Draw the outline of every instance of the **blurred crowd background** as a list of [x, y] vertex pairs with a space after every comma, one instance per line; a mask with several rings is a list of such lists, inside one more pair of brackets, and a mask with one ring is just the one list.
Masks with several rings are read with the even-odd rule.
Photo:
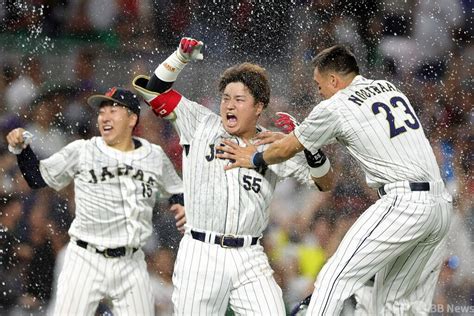
[[[237, 2], [206, 1], [120, 0], [4, 0], [0, 5], [0, 315], [42, 315], [47, 312], [54, 294], [55, 282], [68, 236], [67, 231], [74, 216], [73, 185], [58, 193], [50, 189], [34, 191], [28, 188], [18, 169], [15, 156], [6, 151], [5, 136], [12, 128], [23, 127], [37, 136], [32, 147], [41, 159], [47, 157], [73, 140], [98, 135], [95, 111], [87, 106], [85, 100], [92, 94], [105, 92], [111, 86], [131, 87], [131, 79], [138, 74], [148, 74], [175, 49], [181, 37], [190, 36], [205, 41], [205, 60], [188, 66], [174, 86], [187, 97], [217, 111], [219, 104], [217, 85], [219, 74], [233, 64], [248, 61], [260, 64], [268, 70], [272, 86], [272, 101], [260, 123], [273, 130], [274, 112], [287, 111], [302, 120], [319, 101], [312, 79], [311, 58], [321, 49], [340, 42], [351, 47], [358, 58], [364, 76], [390, 80], [409, 97], [433, 147], [445, 181], [454, 198], [455, 210], [444, 262], [434, 300], [432, 314], [439, 315], [450, 306], [473, 307], [474, 291], [473, 252], [473, 129], [473, 69], [474, 49], [472, 45], [473, 5], [470, 0], [298, 0], [267, 3], [245, 0]], [[289, 179], [279, 184], [272, 203], [270, 224], [262, 240], [289, 309], [311, 292], [318, 272], [353, 222], [378, 196], [366, 186], [363, 174], [341, 146], [334, 145], [324, 148], [337, 171], [337, 185], [331, 193], [314, 192]], [[153, 281], [157, 315], [169, 315], [172, 310], [171, 296], [173, 263], [180, 237], [165, 202], [159, 202], [154, 219], [155, 233], [145, 249]], [[181, 173], [181, 151], [176, 134], [169, 123], [154, 116], [144, 104], [137, 134], [163, 147]], [[106, 301], [96, 314], [107, 315]]]

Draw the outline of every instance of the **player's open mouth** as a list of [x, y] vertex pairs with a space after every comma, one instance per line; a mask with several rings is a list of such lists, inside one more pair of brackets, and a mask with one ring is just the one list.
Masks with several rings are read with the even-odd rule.
[[226, 116], [227, 121], [227, 125], [230, 127], [235, 127], [237, 123], [237, 117], [235, 115], [228, 113]]
[[113, 128], [112, 126], [103, 126], [103, 132], [106, 133], [110, 132]]

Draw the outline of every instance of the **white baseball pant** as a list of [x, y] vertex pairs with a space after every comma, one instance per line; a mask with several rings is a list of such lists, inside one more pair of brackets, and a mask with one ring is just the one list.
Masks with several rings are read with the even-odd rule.
[[428, 314], [439, 270], [443, 257], [440, 253], [441, 245], [445, 240], [449, 228], [452, 205], [451, 196], [446, 193], [442, 182], [430, 183], [430, 191], [411, 192], [404, 181], [384, 186], [387, 194], [366, 210], [349, 230], [335, 253], [321, 271], [316, 281], [313, 297], [308, 308], [308, 315], [339, 315], [344, 301], [364, 285], [372, 276], [376, 275], [372, 300], [375, 315], [409, 315], [415, 313]]
[[64, 266], [59, 276], [58, 282], [56, 302], [53, 315], [94, 315], [100, 300], [104, 298], [108, 299], [112, 304], [111, 308], [114, 315], [154, 315], [152, 291], [143, 251], [139, 249], [133, 253], [129, 248], [125, 256], [113, 258], [107, 258], [91, 249], [85, 249], [78, 246], [75, 242], [71, 240], [66, 251]]
[[282, 292], [273, 277], [273, 272], [261, 245], [259, 244], [252, 246], [237, 248], [223, 248], [219, 245], [202, 242], [194, 239], [187, 232], [182, 239], [180, 244], [173, 277], [174, 290], [173, 295], [173, 300], [175, 315], [224, 315], [229, 304], [236, 315], [286, 315]]

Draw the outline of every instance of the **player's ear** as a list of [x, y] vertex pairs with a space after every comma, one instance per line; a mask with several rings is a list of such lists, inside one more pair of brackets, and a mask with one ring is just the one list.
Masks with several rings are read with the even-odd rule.
[[136, 125], [138, 121], [138, 115], [134, 113], [130, 115], [129, 126], [130, 127], [133, 129]]
[[264, 106], [263, 102], [258, 102], [258, 104], [257, 102], [255, 106], [256, 108], [256, 112], [257, 116], [261, 116], [260, 115], [262, 112], [264, 108]]
[[336, 74], [332, 73], [330, 75], [330, 84], [333, 88], [337, 87], [339, 79], [339, 78]]

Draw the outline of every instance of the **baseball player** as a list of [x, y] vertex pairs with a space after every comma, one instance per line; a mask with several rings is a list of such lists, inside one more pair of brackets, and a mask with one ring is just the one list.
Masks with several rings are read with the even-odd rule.
[[98, 108], [98, 124], [101, 136], [85, 140], [76, 140], [46, 159], [39, 161], [30, 147], [25, 145], [26, 132], [20, 128], [11, 131], [7, 136], [8, 145], [20, 152], [17, 157], [19, 167], [29, 185], [33, 188], [50, 187], [59, 191], [73, 181], [75, 186], [75, 218], [69, 230], [70, 240], [66, 253], [63, 268], [59, 277], [54, 315], [93, 315], [100, 300], [104, 298], [111, 302], [114, 315], [154, 315], [151, 287], [142, 248], [152, 232], [152, 210], [159, 193], [170, 196], [175, 211], [180, 219], [184, 214], [183, 208], [176, 205], [183, 191], [182, 183], [168, 158], [160, 147], [138, 137], [131, 137], [139, 118], [140, 110], [139, 102], [133, 92], [120, 88], [112, 88], [104, 95], [93, 95], [88, 100], [88, 104]]
[[[428, 315], [442, 257], [438, 252], [448, 230], [452, 205], [451, 197], [446, 191], [430, 144], [408, 99], [401, 91], [388, 81], [367, 79], [359, 75], [359, 69], [354, 55], [343, 46], [337, 45], [324, 50], [314, 58], [314, 79], [320, 94], [325, 100], [316, 106], [310, 114], [295, 131], [263, 152], [252, 146], [241, 148], [225, 140], [226, 146], [219, 146], [218, 150], [225, 151], [217, 157], [236, 160], [227, 169], [232, 172], [235, 167], [263, 168], [268, 165], [284, 161], [305, 148], [313, 151], [335, 140], [343, 145], [359, 163], [365, 172], [368, 185], [377, 189], [380, 199], [366, 210], [346, 234], [335, 254], [331, 257], [318, 276], [308, 311], [312, 315], [339, 315], [345, 300], [357, 291], [375, 274], [372, 302], [373, 315]], [[325, 178], [327, 166], [321, 165], [320, 174]]]
[[[302, 182], [310, 182], [310, 171], [302, 154], [283, 164], [260, 169], [237, 169], [226, 173], [223, 168], [230, 161], [217, 158], [216, 147], [226, 139], [244, 147], [264, 128], [257, 125], [258, 118], [269, 102], [270, 89], [266, 73], [260, 66], [248, 63], [237, 65], [226, 70], [220, 78], [219, 89], [222, 95], [219, 116], [201, 105], [187, 99], [175, 90], [169, 90], [180, 72], [189, 61], [202, 59], [201, 47], [204, 43], [188, 38], [183, 38], [177, 50], [158, 66], [151, 78], [140, 76], [134, 79], [134, 86], [150, 105], [158, 116], [171, 120], [179, 135], [184, 150], [183, 161], [183, 177], [187, 220], [186, 231], [179, 246], [173, 278], [174, 289], [173, 296], [174, 310], [176, 315], [224, 315], [229, 304], [235, 314], [256, 315], [286, 315], [281, 290], [273, 278], [273, 273], [259, 240], [268, 223], [269, 216], [268, 207], [277, 182], [281, 178], [291, 176]], [[317, 182], [324, 189], [329, 184]], [[262, 150], [269, 145], [259, 145]]]

